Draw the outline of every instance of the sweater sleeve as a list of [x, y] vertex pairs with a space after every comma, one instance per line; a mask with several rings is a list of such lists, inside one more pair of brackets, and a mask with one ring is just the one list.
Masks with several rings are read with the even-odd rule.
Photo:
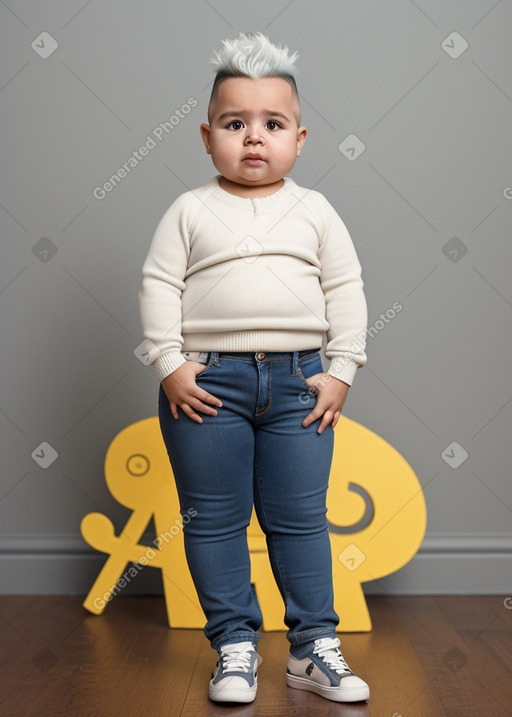
[[142, 270], [142, 284], [138, 295], [141, 323], [148, 350], [147, 364], [153, 365], [161, 381], [186, 361], [181, 353], [183, 341], [181, 333], [182, 319], [181, 296], [185, 286], [185, 277], [189, 255], [189, 237], [186, 206], [183, 195], [174, 202], [161, 219], [153, 236]]
[[324, 221], [324, 233], [320, 241], [319, 258], [321, 265], [321, 286], [325, 297], [326, 307], [326, 316], [329, 326], [327, 333], [326, 357], [331, 361], [328, 373], [351, 386], [358, 367], [364, 366], [368, 360], [366, 355], [367, 305], [363, 290], [362, 271], [351, 237], [343, 221], [327, 199], [321, 195], [324, 202], [322, 217]]

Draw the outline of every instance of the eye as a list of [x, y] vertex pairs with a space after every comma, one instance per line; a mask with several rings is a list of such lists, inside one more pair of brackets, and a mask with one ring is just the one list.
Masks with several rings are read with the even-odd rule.
[[267, 122], [267, 128], [272, 131], [275, 131], [275, 129], [280, 128], [280, 124], [278, 122], [271, 120]]
[[239, 120], [234, 120], [230, 122], [227, 127], [232, 129], [237, 130], [241, 129], [243, 127], [243, 123]]

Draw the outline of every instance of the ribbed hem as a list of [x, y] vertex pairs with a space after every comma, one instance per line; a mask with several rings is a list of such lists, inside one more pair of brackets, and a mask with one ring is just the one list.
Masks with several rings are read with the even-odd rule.
[[346, 383], [351, 386], [355, 377], [356, 371], [359, 366], [354, 360], [343, 357], [333, 357], [331, 361], [328, 374]]
[[255, 330], [251, 331], [217, 333], [213, 332], [189, 333], [183, 335], [183, 351], [231, 351], [235, 352], [252, 351], [297, 351], [317, 348], [322, 345], [324, 333], [318, 332], [282, 331]]
[[172, 353], [165, 354], [158, 357], [153, 364], [160, 382], [161, 381], [187, 361], [181, 354], [181, 352], [170, 352]]

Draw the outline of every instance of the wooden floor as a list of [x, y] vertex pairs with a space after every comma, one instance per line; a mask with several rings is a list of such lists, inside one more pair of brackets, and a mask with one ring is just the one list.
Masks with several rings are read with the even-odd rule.
[[288, 645], [284, 632], [263, 633], [258, 647], [262, 660], [258, 674], [258, 694], [254, 704], [225, 706], [208, 701], [207, 686], [216, 656], [201, 630], [168, 629], [163, 598], [117, 596], [101, 616], [92, 616], [81, 607], [81, 597], [0, 597], [0, 716], [5, 717], [136, 717], [267, 716], [408, 717], [510, 717], [512, 713], [512, 600], [503, 596], [367, 597], [374, 630], [369, 633], [341, 633], [342, 649], [350, 666], [370, 684], [371, 696], [368, 703], [335, 704], [313, 694], [286, 688], [285, 675]]

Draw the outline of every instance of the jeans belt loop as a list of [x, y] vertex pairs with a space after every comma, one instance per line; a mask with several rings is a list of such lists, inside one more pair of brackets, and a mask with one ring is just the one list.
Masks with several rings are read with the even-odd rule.
[[299, 351], [295, 351], [293, 352], [292, 363], [292, 374], [296, 374], [298, 372], [299, 360]]

